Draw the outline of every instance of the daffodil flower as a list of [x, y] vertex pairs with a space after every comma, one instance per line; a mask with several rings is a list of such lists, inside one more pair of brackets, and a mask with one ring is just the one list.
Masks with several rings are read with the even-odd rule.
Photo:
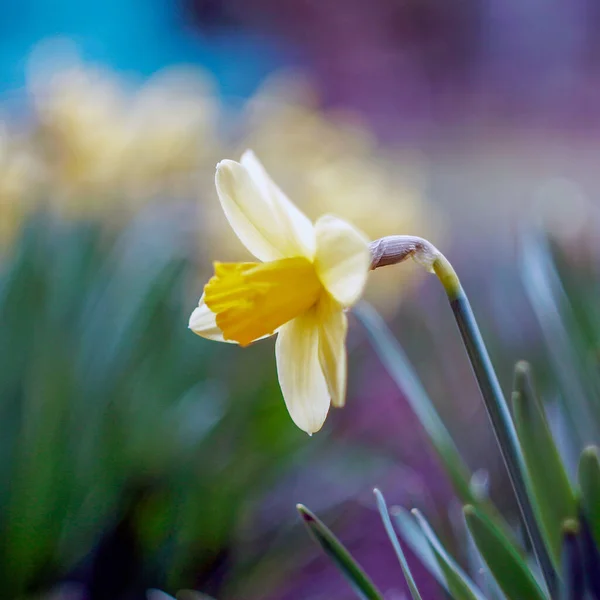
[[331, 403], [338, 407], [344, 405], [347, 372], [345, 343], [347, 331], [346, 309], [354, 304], [362, 293], [370, 267], [371, 257], [367, 238], [350, 224], [334, 216], [322, 216], [314, 225], [286, 196], [270, 178], [254, 154], [248, 150], [239, 162], [224, 160], [217, 165], [216, 186], [221, 205], [232, 228], [245, 247], [261, 262], [215, 263], [215, 274], [206, 285], [198, 306], [191, 315], [189, 326], [198, 335], [214, 340], [236, 343], [243, 346], [277, 333], [275, 350], [279, 383], [290, 415], [298, 427], [310, 434], [322, 428]]

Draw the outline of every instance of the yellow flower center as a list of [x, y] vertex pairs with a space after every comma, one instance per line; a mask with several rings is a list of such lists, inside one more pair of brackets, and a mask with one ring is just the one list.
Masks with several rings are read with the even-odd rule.
[[214, 263], [215, 274], [205, 286], [205, 302], [209, 309], [216, 314], [216, 322], [226, 340], [233, 340], [244, 346], [264, 336], [272, 334], [277, 328], [310, 309], [318, 300], [323, 289], [313, 264], [307, 258], [295, 257], [264, 263]]

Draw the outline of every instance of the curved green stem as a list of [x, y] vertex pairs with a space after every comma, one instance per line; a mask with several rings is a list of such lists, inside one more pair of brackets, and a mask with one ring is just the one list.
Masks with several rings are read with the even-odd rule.
[[433, 262], [432, 269], [442, 284], [450, 302], [460, 297], [465, 295], [458, 277], [450, 262], [441, 253]]
[[468, 299], [461, 286], [453, 298], [448, 292], [448, 297], [465, 346], [483, 397], [485, 406], [499, 445], [517, 500], [525, 527], [529, 535], [533, 550], [537, 558], [549, 591], [553, 592], [556, 582], [556, 576], [547, 547], [544, 542], [527, 489], [523, 455], [508, 405], [503, 395]]

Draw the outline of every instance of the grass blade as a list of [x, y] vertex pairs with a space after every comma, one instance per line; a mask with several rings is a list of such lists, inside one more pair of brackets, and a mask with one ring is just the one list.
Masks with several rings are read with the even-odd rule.
[[426, 537], [421, 529], [409, 512], [400, 506], [395, 506], [390, 509], [391, 514], [403, 540], [441, 586], [448, 590], [447, 582], [435, 555]]
[[298, 504], [297, 509], [307, 527], [317, 542], [325, 552], [333, 561], [347, 579], [359, 598], [363, 600], [383, 600], [382, 596], [376, 588], [370, 579], [332, 532], [305, 506]]
[[547, 545], [556, 569], [560, 571], [561, 557], [563, 542], [562, 524], [565, 520], [577, 518], [577, 506], [575, 496], [548, 424], [544, 411], [533, 390], [529, 365], [524, 362], [518, 362], [515, 368], [515, 387], [512, 397], [514, 418], [525, 461], [533, 503]]
[[380, 315], [367, 302], [361, 302], [353, 312], [365, 329], [376, 353], [390, 376], [403, 393], [427, 434], [452, 483], [454, 490], [461, 502], [476, 505], [483, 511], [510, 535], [510, 529], [490, 502], [479, 498], [474, 495], [470, 484], [472, 476], [430, 398], [419, 379], [402, 348]]
[[600, 452], [597, 446], [589, 446], [583, 450], [580, 459], [578, 469], [578, 481], [581, 493], [581, 500], [583, 509], [596, 543], [600, 546]]
[[577, 434], [580, 443], [584, 443], [597, 439], [600, 428], [600, 409], [594, 410], [594, 404], [589, 402], [589, 398], [593, 397], [593, 392], [586, 383], [590, 380], [590, 373], [582, 373], [583, 362], [574, 347], [574, 338], [577, 332], [572, 328], [568, 331], [565, 320], [570, 318], [572, 310], [554, 263], [547, 240], [540, 232], [530, 232], [522, 236], [521, 242], [520, 263], [521, 278], [524, 288], [541, 328], [562, 394], [562, 405], [569, 418], [572, 430]]
[[505, 537], [490, 520], [473, 506], [467, 505], [464, 510], [467, 526], [482, 557], [502, 590], [509, 600], [546, 600], [546, 596], [542, 591], [522, 556], [507, 541]]
[[446, 582], [448, 591], [454, 600], [486, 600], [482, 593], [468, 576], [461, 568], [445, 549], [426, 520], [418, 510], [414, 509], [412, 512], [416, 519], [432, 550], [444, 575]]
[[378, 509], [388, 536], [393, 546], [399, 561], [413, 600], [422, 600], [419, 592], [413, 577], [390, 518], [385, 500], [382, 494], [378, 489], [374, 489], [374, 493], [376, 498]]

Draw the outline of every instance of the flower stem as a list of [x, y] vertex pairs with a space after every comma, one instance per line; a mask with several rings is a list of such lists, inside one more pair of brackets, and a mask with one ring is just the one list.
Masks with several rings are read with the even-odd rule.
[[[481, 392], [483, 400], [504, 460], [517, 500], [521, 515], [548, 589], [552, 596], [556, 585], [556, 575], [539, 527], [527, 488], [523, 455], [512, 418], [468, 299], [451, 264], [432, 244], [420, 238], [411, 238], [407, 236], [393, 236], [394, 242], [391, 246], [395, 261], [386, 252], [386, 238], [372, 243], [374, 249], [372, 268], [403, 261], [410, 256], [437, 275], [444, 288], [457, 323]], [[405, 251], [399, 251], [400, 239]]]
[[536, 519], [535, 513], [528, 494], [524, 475], [525, 471], [522, 451], [508, 406], [502, 392], [467, 296], [460, 286], [452, 295], [447, 290], [450, 303], [484, 400], [485, 406], [503, 456], [527, 532], [549, 590], [553, 590], [555, 583], [555, 572]]

